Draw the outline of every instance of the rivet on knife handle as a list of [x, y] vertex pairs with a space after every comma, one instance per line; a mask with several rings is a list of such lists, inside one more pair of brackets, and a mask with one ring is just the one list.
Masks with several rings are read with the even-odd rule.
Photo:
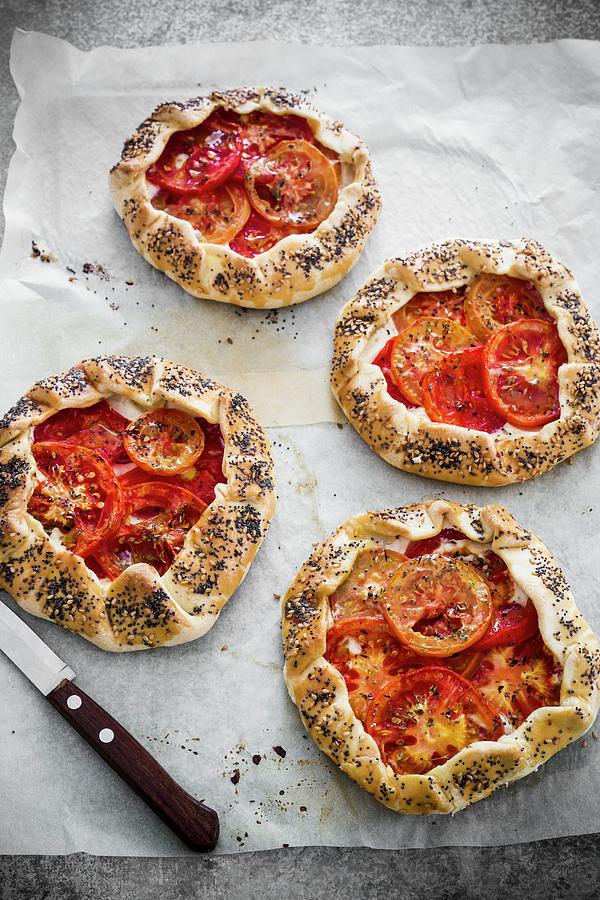
[[99, 705], [71, 681], [65, 680], [47, 695], [47, 699], [110, 766], [181, 839], [187, 846], [196, 851], [207, 851], [215, 848], [219, 835], [219, 820], [216, 812], [191, 796], [180, 787], [145, 748]]

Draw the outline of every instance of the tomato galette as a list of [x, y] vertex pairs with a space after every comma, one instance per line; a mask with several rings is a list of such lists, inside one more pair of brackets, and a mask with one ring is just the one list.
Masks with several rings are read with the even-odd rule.
[[110, 185], [115, 205], [141, 255], [192, 295], [247, 307], [276, 308], [306, 300], [334, 286], [356, 262], [379, 213], [380, 197], [373, 178], [367, 147], [341, 124], [326, 117], [301, 98], [279, 91], [259, 89], [218, 92], [181, 103], [161, 104], [125, 143], [121, 161], [111, 170]]
[[418, 814], [455, 812], [488, 795], [498, 787], [525, 776], [591, 727], [599, 708], [600, 646], [577, 608], [558, 565], [538, 538], [520, 527], [504, 508], [490, 505], [481, 509], [438, 500], [415, 506], [369, 513], [350, 519], [312, 553], [282, 600], [286, 684], [305, 726], [319, 747], [347, 774], [382, 803], [399, 812]]
[[67, 372], [37, 383], [0, 422], [0, 583], [26, 611], [58, 623], [107, 650], [124, 651], [184, 643], [202, 636], [214, 623], [225, 603], [243, 580], [269, 526], [275, 503], [272, 462], [268, 440], [243, 396], [190, 369], [156, 358], [106, 357], [84, 361]]
[[600, 338], [571, 273], [535, 242], [524, 239], [518, 242], [449, 241], [414, 252], [405, 258], [389, 260], [341, 311], [336, 327], [331, 390], [356, 430], [377, 454], [396, 467], [440, 480], [491, 486], [526, 480], [546, 471], [597, 439], [600, 426]]

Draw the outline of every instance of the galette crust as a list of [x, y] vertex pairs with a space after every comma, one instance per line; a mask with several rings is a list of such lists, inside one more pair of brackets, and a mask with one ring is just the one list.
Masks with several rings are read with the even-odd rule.
[[[357, 261], [380, 210], [381, 199], [373, 177], [368, 151], [364, 143], [341, 124], [320, 113], [302, 97], [279, 91], [259, 88], [217, 92], [182, 103], [165, 103], [158, 106], [125, 143], [121, 160], [110, 172], [110, 187], [115, 207], [126, 226], [133, 243], [144, 258], [194, 296], [254, 308], [277, 308], [305, 301], [333, 287]], [[276, 114], [294, 114], [307, 120], [321, 143], [338, 153], [341, 159], [355, 168], [352, 182], [340, 188], [335, 208], [313, 233], [288, 236], [268, 251], [251, 259], [244, 258], [227, 247], [200, 242], [191, 224], [153, 208], [145, 172], [158, 159], [172, 133], [198, 125], [219, 107], [243, 114], [259, 109]]]
[[[599, 708], [600, 646], [578, 609], [559, 566], [539, 539], [519, 526], [507, 510], [494, 504], [479, 508], [435, 499], [424, 504], [363, 514], [346, 521], [312, 553], [297, 575], [282, 601], [285, 679], [291, 697], [314, 741], [341, 769], [379, 801], [397, 812], [419, 815], [456, 812], [492, 793], [495, 789], [527, 775], [591, 727]], [[400, 536], [412, 540], [431, 537], [447, 527], [459, 529], [471, 540], [488, 544], [504, 560], [517, 584], [529, 596], [537, 609], [542, 640], [563, 667], [559, 706], [541, 708], [533, 712], [519, 728], [495, 741], [475, 742], [425, 775], [397, 775], [381, 759], [379, 749], [351, 708], [343, 676], [324, 658], [327, 628], [332, 624], [328, 598], [348, 575], [359, 552], [364, 548], [389, 544]]]
[[[212, 627], [225, 603], [242, 582], [267, 531], [276, 503], [269, 441], [243, 396], [182, 365], [154, 357], [138, 358], [112, 356], [86, 360], [66, 372], [35, 384], [0, 421], [0, 585], [27, 611], [80, 634], [104, 650], [127, 651], [183, 643], [201, 637]], [[40, 523], [26, 511], [36, 480], [36, 466], [31, 450], [34, 426], [66, 407], [85, 407], [112, 396], [127, 398], [147, 409], [171, 404], [220, 426], [224, 439], [224, 472], [228, 482], [217, 485], [215, 498], [186, 536], [183, 548], [163, 577], [145, 562], [133, 565], [110, 584], [100, 581], [78, 556], [52, 542]]]
[[[451, 240], [418, 250], [403, 258], [387, 260], [382, 267], [343, 308], [336, 323], [331, 381], [332, 391], [354, 428], [376, 453], [392, 465], [415, 474], [456, 483], [493, 486], [528, 480], [545, 472], [596, 440], [600, 429], [600, 335], [584, 303], [572, 274], [534, 241], [527, 239], [504, 242]], [[538, 287], [547, 309], [555, 320], [569, 359], [559, 370], [561, 416], [537, 431], [492, 435], [443, 423], [435, 423], [405, 407], [387, 392], [384, 375], [364, 354], [369, 340], [386, 326], [393, 313], [419, 291], [457, 288], [472, 281], [480, 273], [506, 274], [530, 280]]]

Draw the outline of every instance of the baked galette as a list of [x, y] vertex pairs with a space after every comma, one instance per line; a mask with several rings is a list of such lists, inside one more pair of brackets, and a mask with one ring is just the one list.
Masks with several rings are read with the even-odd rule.
[[357, 261], [380, 210], [380, 198], [372, 175], [367, 146], [344, 126], [317, 111], [301, 97], [263, 88], [217, 92], [182, 103], [162, 103], [125, 143], [121, 160], [110, 172], [110, 186], [116, 208], [134, 244], [145, 259], [193, 295], [247, 307], [274, 308], [305, 301], [335, 285]]
[[0, 421], [0, 583], [25, 610], [79, 633], [105, 650], [134, 650], [188, 642], [206, 633], [245, 576], [270, 524], [275, 502], [270, 444], [243, 396], [190, 369], [158, 358], [107, 357], [87, 360], [64, 373], [37, 383]]
[[418, 814], [455, 812], [531, 772], [591, 727], [599, 707], [600, 646], [575, 604], [560, 568], [539, 539], [524, 529], [500, 506], [473, 507], [437, 500], [414, 506], [364, 514], [349, 520], [311, 554], [282, 600], [286, 684], [305, 726], [319, 747], [347, 774], [382, 803], [399, 812]]
[[535, 242], [526, 239], [516, 242], [493, 242], [452, 240], [413, 252], [404, 258], [389, 260], [342, 310], [336, 325], [331, 390], [356, 430], [378, 455], [396, 467], [440, 480], [489, 486], [527, 480], [546, 471], [597, 439], [600, 426], [600, 338], [571, 273]]

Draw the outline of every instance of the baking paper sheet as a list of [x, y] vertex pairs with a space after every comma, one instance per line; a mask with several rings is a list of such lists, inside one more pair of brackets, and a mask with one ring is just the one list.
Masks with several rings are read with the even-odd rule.
[[[282, 685], [278, 600], [312, 546], [352, 513], [440, 496], [473, 503], [504, 502], [523, 524], [540, 534], [562, 565], [583, 612], [598, 631], [600, 449], [594, 448], [530, 484], [500, 489], [457, 488], [397, 472], [373, 455], [348, 425], [337, 428], [326, 381], [333, 323], [340, 306], [386, 257], [444, 237], [536, 237], [575, 270], [588, 304], [600, 319], [596, 274], [599, 242], [597, 149], [600, 144], [600, 51], [595, 43], [565, 42], [550, 45], [440, 49], [381, 47], [339, 49], [272, 44], [196, 45], [83, 53], [54, 37], [16, 32], [10, 62], [23, 100], [15, 124], [16, 153], [11, 165], [5, 201], [7, 231], [0, 261], [1, 408], [5, 409], [35, 380], [96, 352], [161, 353], [204, 370], [247, 393], [270, 428], [277, 465], [279, 504], [273, 526], [245, 582], [206, 638], [172, 649], [110, 656], [53, 625], [28, 617], [31, 626], [78, 672], [78, 683], [123, 722], [186, 788], [218, 809], [223, 825], [219, 853], [311, 844], [396, 848], [447, 845], [493, 845], [599, 831], [599, 742], [591, 738], [568, 748], [530, 777], [453, 817], [408, 818], [382, 808], [316, 751]], [[384, 212], [357, 267], [335, 290], [302, 306], [275, 314], [236, 309], [190, 298], [139, 258], [109, 202], [105, 173], [118, 156], [122, 139], [161, 101], [240, 84], [273, 84], [308, 91], [318, 105], [367, 139], [384, 198]], [[0, 654], [0, 851], [7, 853], [182, 854], [182, 846]], [[30, 258], [32, 240], [56, 261]]]

